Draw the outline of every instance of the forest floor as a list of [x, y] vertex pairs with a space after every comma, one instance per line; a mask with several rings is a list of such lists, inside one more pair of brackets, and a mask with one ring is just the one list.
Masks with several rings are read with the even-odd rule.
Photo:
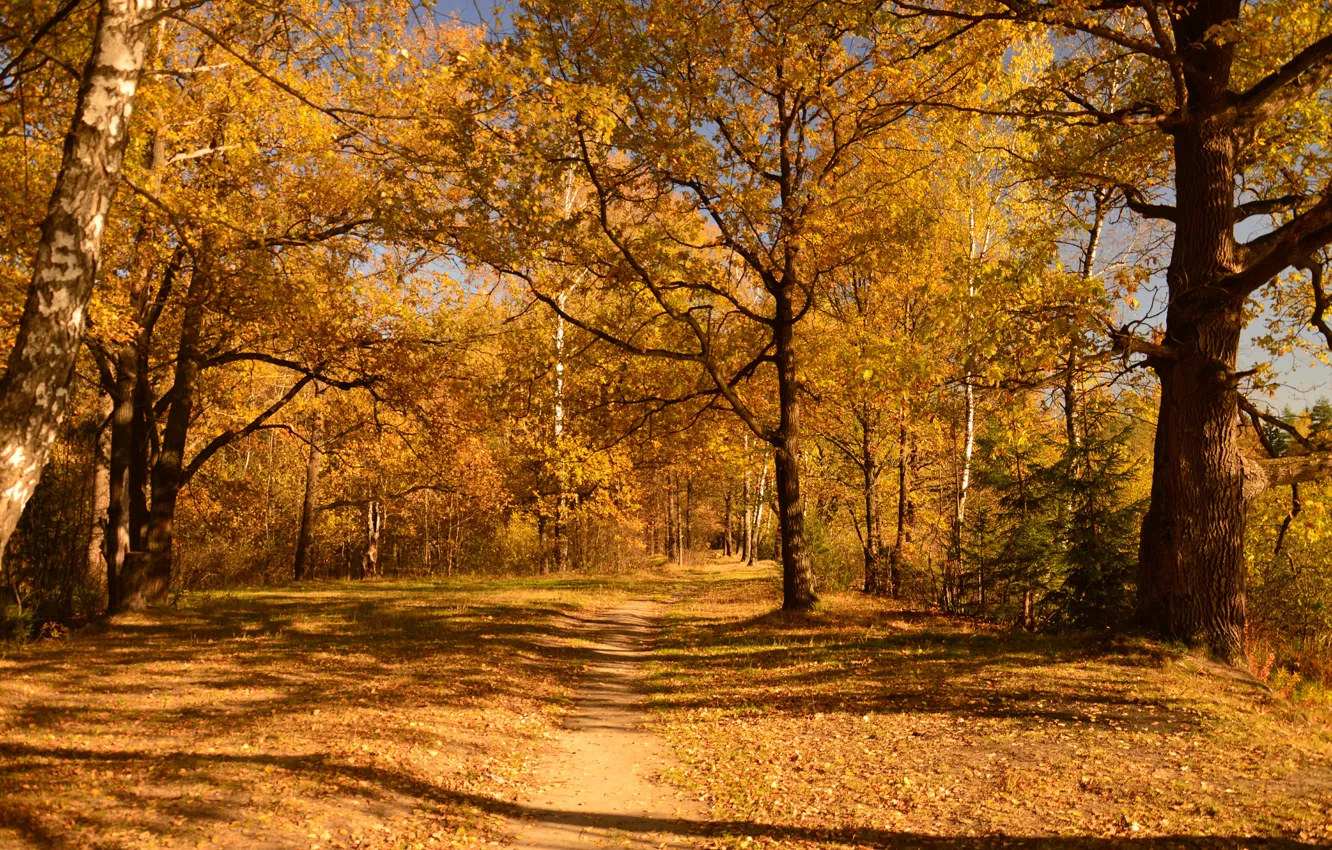
[[812, 615], [774, 612], [779, 594], [774, 568], [715, 564], [651, 575], [415, 583], [320, 584], [188, 597], [176, 609], [128, 618], [0, 656], [0, 847], [84, 848], [197, 847], [287, 848], [700, 846], [738, 850], [828, 847], [1036, 848], [1332, 846], [1332, 717], [1323, 709], [1294, 707], [1222, 667], [1150, 643], [1033, 636], [902, 609], [855, 594], [830, 594]]

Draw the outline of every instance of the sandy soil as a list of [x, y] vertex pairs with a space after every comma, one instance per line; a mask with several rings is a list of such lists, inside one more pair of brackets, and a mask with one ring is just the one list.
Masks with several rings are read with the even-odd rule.
[[614, 607], [583, 627], [592, 658], [563, 729], [534, 769], [534, 792], [520, 800], [521, 816], [512, 821], [516, 847], [537, 850], [562, 850], [610, 844], [635, 847], [685, 847], [706, 816], [701, 803], [656, 780], [659, 774], [674, 764], [663, 741], [644, 727], [641, 680], [661, 612], [659, 604], [637, 601]]

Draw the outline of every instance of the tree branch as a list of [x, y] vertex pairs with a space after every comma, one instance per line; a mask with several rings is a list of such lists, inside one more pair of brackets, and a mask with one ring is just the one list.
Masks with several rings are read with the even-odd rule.
[[1305, 200], [1305, 196], [1295, 195], [1287, 195], [1278, 198], [1266, 199], [1259, 199], [1239, 204], [1235, 207], [1235, 214], [1234, 219], [1237, 223], [1253, 216], [1285, 212], [1295, 208], [1301, 201]]
[[1244, 268], [1222, 281], [1221, 286], [1231, 297], [1246, 298], [1288, 267], [1295, 265], [1332, 241], [1332, 187], [1329, 187], [1315, 204], [1279, 228], [1240, 246]]
[[1177, 222], [1177, 210], [1174, 206], [1154, 204], [1147, 201], [1139, 189], [1118, 183], [1116, 187], [1122, 193], [1125, 203], [1132, 211], [1145, 218], [1160, 219], [1173, 222]]
[[1143, 354], [1149, 358], [1170, 360], [1177, 359], [1178, 354], [1171, 346], [1143, 339], [1131, 333], [1126, 327], [1110, 331], [1112, 345], [1109, 354], [1124, 356], [1132, 354]]
[[[56, 26], [71, 14], [80, 4], [81, 0], [68, 0], [59, 8], [27, 38], [20, 36], [19, 40], [25, 45], [0, 71], [0, 82], [7, 78], [21, 76], [18, 72], [18, 67], [33, 51], [37, 43]], [[63, 62], [56, 60], [59, 65], [67, 71], [77, 80], [80, 76], [75, 69]]]
[[181, 484], [188, 483], [201, 466], [217, 452], [226, 446], [249, 435], [260, 428], [264, 423], [293, 399], [304, 387], [314, 379], [312, 375], [305, 374], [281, 397], [240, 430], [227, 430], [216, 436], [202, 449], [194, 457], [182, 473]]
[[357, 219], [319, 231], [311, 231], [298, 235], [288, 235], [276, 237], [253, 236], [241, 246], [247, 249], [258, 249], [272, 247], [297, 247], [318, 244], [349, 233], [359, 227], [375, 223], [376, 218], [372, 217]]
[[1243, 461], [1244, 473], [1244, 494], [1250, 501], [1265, 490], [1271, 487], [1318, 480], [1332, 475], [1332, 452], [1315, 452], [1303, 455], [1261, 459], [1245, 457]]
[[1259, 436], [1260, 441], [1271, 456], [1276, 457], [1277, 453], [1270, 440], [1260, 427], [1260, 423], [1264, 422], [1286, 433], [1308, 450], [1312, 451], [1314, 447], [1312, 442], [1297, 430], [1295, 426], [1271, 414], [1259, 409], [1243, 395], [1238, 395], [1238, 402], [1240, 409], [1249, 415]]
[[261, 362], [294, 371], [319, 382], [342, 390], [363, 389], [379, 382], [379, 376], [371, 375], [350, 379], [333, 378], [322, 370], [326, 363], [321, 363], [313, 367], [308, 367], [296, 361], [260, 352], [248, 352], [240, 351], [209, 357], [200, 364], [201, 368], [210, 368], [240, 362]]
[[1280, 68], [1256, 83], [1246, 92], [1235, 97], [1231, 108], [1238, 121], [1249, 124], [1257, 123], [1279, 112], [1291, 103], [1317, 90], [1332, 74], [1332, 33], [1308, 46]]
[[418, 492], [429, 491], [452, 495], [456, 495], [460, 492], [455, 488], [431, 484], [420, 484], [392, 494], [376, 499], [367, 498], [363, 499], [343, 499], [327, 503], [316, 508], [320, 512], [348, 507], [364, 507], [372, 501], [395, 501]]

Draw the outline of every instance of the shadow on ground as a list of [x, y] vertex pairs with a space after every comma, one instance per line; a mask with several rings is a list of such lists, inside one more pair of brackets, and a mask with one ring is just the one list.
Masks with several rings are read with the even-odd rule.
[[[447, 791], [403, 773], [376, 767], [331, 762], [321, 756], [254, 755], [250, 756], [212, 755], [180, 751], [153, 754], [165, 770], [197, 771], [228, 763], [326, 776], [342, 787], [385, 798], [401, 796], [450, 808], [469, 808], [512, 819], [534, 820], [557, 825], [667, 834], [700, 839], [755, 838], [889, 848], [921, 848], [925, 850], [976, 850], [1006, 848], [1041, 850], [1124, 847], [1163, 848], [1220, 848], [1243, 847], [1297, 848], [1324, 846], [1287, 839], [1259, 839], [1234, 836], [1175, 835], [1137, 839], [1080, 837], [1000, 836], [958, 837], [862, 828], [824, 828], [756, 823], [736, 820], [695, 822], [663, 818], [642, 818], [583, 811], [568, 811], [519, 804], [490, 796]], [[46, 765], [83, 765], [117, 769], [140, 761], [147, 754], [130, 750], [89, 750], [0, 745], [0, 755], [9, 760]], [[20, 821], [6, 821], [0, 815], [0, 822], [18, 829], [34, 846], [56, 850], [84, 846]], [[180, 815], [224, 821], [228, 812], [200, 810]], [[6, 806], [0, 805], [0, 812], [9, 813]]]

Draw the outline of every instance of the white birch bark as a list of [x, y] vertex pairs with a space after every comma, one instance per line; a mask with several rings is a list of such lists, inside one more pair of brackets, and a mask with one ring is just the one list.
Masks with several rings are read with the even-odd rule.
[[765, 461], [757, 486], [753, 528], [753, 538], [751, 546], [749, 563], [754, 564], [757, 559], [757, 549], [762, 534], [764, 515], [764, 508], [766, 500], [767, 474], [767, 464]]
[[69, 387], [86, 324], [86, 313], [100, 259], [105, 221], [121, 170], [127, 138], [127, 125], [152, 30], [147, 24], [156, 7], [156, 0], [101, 0], [92, 51], [84, 71], [71, 126], [66, 135], [61, 165], [47, 211], [18, 334], [0, 388], [0, 552], [2, 552], [39, 480], [69, 398]]

